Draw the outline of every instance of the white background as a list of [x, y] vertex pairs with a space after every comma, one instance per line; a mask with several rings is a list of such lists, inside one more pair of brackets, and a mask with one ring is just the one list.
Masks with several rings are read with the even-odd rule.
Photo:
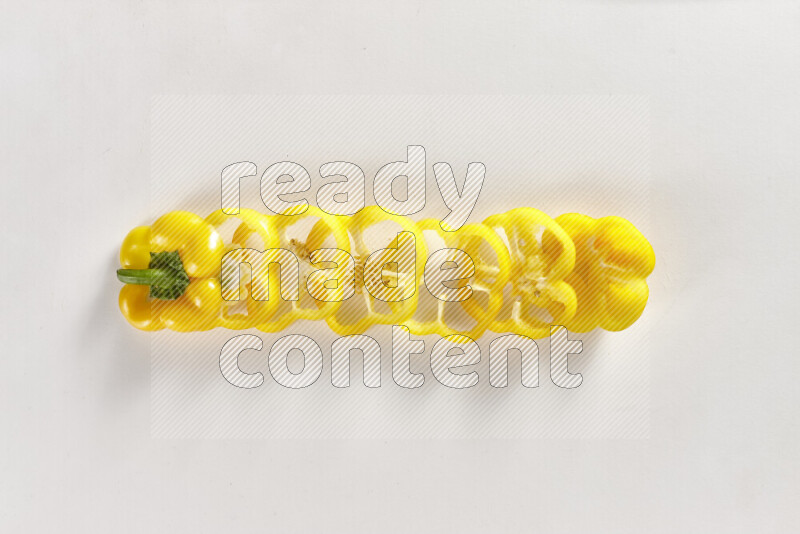
[[[800, 143], [800, 4], [792, 3], [667, 1], [643, 3], [615, 0], [497, 6], [471, 3], [233, 3], [4, 3], [0, 20], [0, 160], [3, 166], [2, 361], [0, 384], [0, 530], [12, 532], [398, 531], [697, 532], [792, 532], [798, 521], [798, 362], [792, 334], [796, 321], [798, 156]], [[637, 94], [651, 97], [653, 244], [659, 255], [659, 322], [650, 333], [651, 417], [649, 440], [272, 441], [155, 440], [150, 438], [148, 337], [126, 326], [116, 308], [116, 253], [121, 238], [149, 210], [149, 118], [151, 96], [170, 93]]]

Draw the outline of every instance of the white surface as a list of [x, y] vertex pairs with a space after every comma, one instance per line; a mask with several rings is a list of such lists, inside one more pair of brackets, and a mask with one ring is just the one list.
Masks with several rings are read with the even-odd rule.
[[[798, 370], [791, 333], [796, 323], [797, 229], [800, 35], [798, 3], [730, 2], [614, 2], [543, 3], [516, 9], [459, 2], [436, 7], [425, 4], [206, 4], [5, 3], [0, 32], [4, 238], [0, 440], [0, 530], [12, 532], [275, 531], [521, 531], [535, 528], [551, 532], [792, 532], [798, 521]], [[148, 339], [125, 325], [116, 309], [116, 252], [121, 238], [149, 209], [149, 105], [153, 93], [378, 93], [641, 94], [651, 96], [653, 212], [661, 284], [655, 287], [661, 320], [651, 335], [651, 423], [649, 440], [409, 441], [173, 441], [150, 439]]]

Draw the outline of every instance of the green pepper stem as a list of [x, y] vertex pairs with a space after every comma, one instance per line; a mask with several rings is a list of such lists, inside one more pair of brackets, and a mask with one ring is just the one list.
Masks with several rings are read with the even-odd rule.
[[167, 280], [174, 275], [169, 270], [163, 269], [117, 269], [117, 277], [121, 282], [129, 284], [144, 285], [151, 286]]
[[183, 295], [191, 280], [185, 271], [178, 251], [151, 253], [151, 259], [147, 269], [117, 269], [117, 277], [122, 283], [150, 286], [150, 298], [165, 300], [174, 300]]

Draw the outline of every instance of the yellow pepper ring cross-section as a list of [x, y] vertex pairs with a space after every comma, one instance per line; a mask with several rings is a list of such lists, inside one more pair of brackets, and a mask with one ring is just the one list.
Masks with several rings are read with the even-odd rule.
[[[135, 227], [122, 242], [118, 278], [125, 283], [119, 294], [119, 307], [126, 319], [136, 328], [148, 331], [167, 329], [182, 332], [202, 331], [220, 327], [234, 330], [256, 328], [266, 332], [279, 332], [298, 320], [325, 320], [331, 329], [341, 335], [359, 334], [376, 324], [407, 324], [413, 334], [461, 335], [465, 340], [478, 338], [486, 331], [524, 335], [535, 339], [549, 336], [551, 324], [563, 325], [573, 332], [587, 332], [596, 328], [614, 331], [628, 328], [641, 316], [649, 296], [646, 279], [655, 267], [655, 255], [648, 241], [630, 222], [619, 217], [594, 218], [572, 213], [553, 219], [533, 208], [518, 208], [453, 231], [445, 231], [435, 219], [415, 223], [407, 217], [389, 214], [371, 205], [352, 217], [333, 216], [315, 207], [298, 214], [266, 215], [247, 208], [232, 216], [218, 210], [204, 218], [185, 211], [168, 212], [149, 226]], [[240, 282], [238, 300], [223, 298], [223, 258], [235, 257], [234, 266], [244, 262], [254, 265], [256, 256], [266, 250], [289, 250], [298, 259], [310, 297], [305, 307], [295, 300], [287, 303], [277, 296], [284, 278], [282, 264], [280, 280], [276, 269], [266, 270]], [[471, 298], [436, 303], [434, 317], [417, 314], [421, 287], [432, 282], [426, 275], [426, 255], [449, 250], [462, 250], [474, 262], [459, 281], [461, 288], [468, 287]], [[397, 226], [396, 234], [382, 236], [383, 246], [400, 249], [400, 235], [413, 236], [415, 259], [402, 271], [398, 265], [393, 289], [387, 279], [388, 263], [368, 277], [364, 273], [365, 258], [370, 257], [363, 235], [385, 221]], [[318, 219], [303, 239], [288, 238], [288, 228], [308, 217]], [[398, 294], [400, 282], [416, 286], [401, 300], [375, 298], [375, 288], [389, 287], [383, 294]], [[446, 308], [472, 320], [470, 326], [454, 325], [443, 319]], [[236, 225], [229, 243], [223, 242], [223, 228], [231, 220]], [[351, 306], [342, 316], [338, 309], [357, 292]], [[426, 233], [437, 237], [438, 249], [426, 241]], [[322, 294], [336, 298], [317, 298]]]

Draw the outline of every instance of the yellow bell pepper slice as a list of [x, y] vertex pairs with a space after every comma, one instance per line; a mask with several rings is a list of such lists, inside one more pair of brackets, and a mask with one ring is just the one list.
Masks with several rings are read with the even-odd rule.
[[[277, 231], [272, 224], [273, 218], [251, 209], [243, 208], [235, 215], [229, 215], [220, 210], [214, 211], [206, 218], [206, 222], [218, 229], [229, 221], [237, 219], [241, 221], [235, 230], [230, 244], [226, 249], [225, 254], [237, 249], [247, 249], [250, 237], [254, 235], [260, 239], [257, 250], [265, 250], [280, 247], [280, 241]], [[242, 285], [238, 301], [228, 301], [221, 298], [221, 289], [217, 299], [221, 301], [221, 312], [218, 323], [222, 327], [235, 330], [253, 328], [257, 324], [268, 321], [277, 311], [280, 304], [280, 299], [272, 299], [259, 301], [249, 298], [253, 291], [253, 284], [261, 284], [265, 281], [256, 276], [251, 276], [251, 280]], [[247, 314], [234, 311], [237, 307], [246, 309]], [[249, 254], [244, 254], [246, 259]]]
[[[335, 312], [325, 317], [330, 328], [339, 335], [349, 335], [362, 333], [375, 324], [400, 324], [412, 315], [416, 308], [419, 295], [418, 286], [424, 267], [426, 255], [426, 247], [418, 225], [409, 218], [384, 212], [380, 207], [375, 205], [366, 207], [348, 219], [347, 229], [355, 263], [355, 274], [356, 294], [344, 304]], [[392, 222], [401, 230], [415, 235], [415, 252], [414, 273], [400, 273], [400, 278], [397, 282], [397, 287], [407, 287], [407, 284], [414, 284], [417, 289], [411, 297], [400, 301], [387, 301], [384, 305], [367, 290], [363, 279], [365, 262], [374, 250], [370, 250], [365, 242], [365, 233], [370, 227], [387, 221]], [[309, 234], [308, 246], [311, 251], [320, 246], [329, 231], [318, 222]], [[386, 247], [398, 247], [397, 234]], [[355, 302], [363, 302], [363, 306], [355, 306]], [[368, 279], [367, 283], [381, 283]]]
[[[308, 242], [304, 244], [288, 238], [287, 228], [305, 218], [314, 217], [319, 219], [318, 225], [325, 228], [333, 236], [335, 248], [345, 251], [350, 251], [350, 242], [345, 228], [336, 216], [331, 215], [314, 206], [308, 206], [306, 210], [298, 213], [296, 208], [286, 214], [269, 217], [272, 229], [278, 241], [277, 248], [293, 251], [300, 261], [300, 281], [304, 280], [313, 265], [310, 261], [309, 255], [313, 250]], [[314, 307], [303, 306], [301, 301], [304, 293], [300, 292], [301, 300], [284, 302], [282, 307], [279, 298], [268, 299], [279, 303], [278, 312], [272, 317], [264, 321], [257, 321], [257, 328], [266, 332], [276, 332], [282, 330], [297, 320], [305, 320], [314, 321], [328, 318], [336, 313], [341, 305], [341, 301], [320, 301], [312, 298]], [[277, 291], [280, 281], [277, 270], [273, 269], [269, 273], [269, 285]], [[260, 303], [252, 299], [248, 299], [248, 313], [255, 313]]]
[[633, 224], [621, 217], [611, 216], [598, 219], [575, 213], [560, 215], [556, 220], [567, 233], [575, 244], [577, 253], [576, 268], [567, 278], [567, 282], [574, 288], [577, 295], [577, 311], [574, 317], [564, 324], [568, 330], [579, 333], [590, 331], [598, 327], [611, 331], [623, 330], [632, 325], [642, 314], [649, 296], [649, 290], [646, 279], [655, 268], [655, 254], [651, 245]]
[[575, 247], [566, 232], [551, 218], [542, 212], [532, 208], [516, 208], [505, 213], [488, 217], [483, 223], [504, 236], [510, 259], [509, 287], [504, 293], [504, 304], [501, 311], [488, 328], [497, 333], [508, 332], [536, 339], [549, 336], [551, 324], [564, 324], [574, 316], [577, 304], [575, 292], [564, 280], [575, 267]]
[[143, 330], [158, 330], [165, 327], [182, 331], [204, 330], [213, 327], [217, 304], [207, 278], [217, 275], [224, 246], [221, 238], [214, 228], [197, 215], [181, 211], [166, 213], [152, 224], [135, 228], [124, 239], [120, 252], [121, 269], [117, 275], [127, 284], [120, 290], [119, 307], [123, 314], [132, 325]]
[[[413, 335], [437, 334], [441, 336], [452, 336], [458, 342], [467, 342], [480, 337], [491, 324], [503, 304], [502, 291], [508, 281], [510, 260], [507, 249], [502, 241], [492, 229], [483, 224], [467, 224], [455, 231], [444, 231], [438, 219], [427, 219], [420, 222], [421, 238], [424, 238], [425, 232], [434, 232], [440, 239], [446, 249], [456, 249], [466, 254], [472, 261], [474, 268], [459, 273], [468, 279], [462, 287], [469, 286], [472, 294], [463, 300], [448, 302], [432, 294], [429, 299], [435, 299], [435, 317], [418, 317], [419, 313], [403, 321]], [[448, 259], [455, 262], [460, 255], [453, 253]], [[437, 252], [428, 244], [429, 254]]]

